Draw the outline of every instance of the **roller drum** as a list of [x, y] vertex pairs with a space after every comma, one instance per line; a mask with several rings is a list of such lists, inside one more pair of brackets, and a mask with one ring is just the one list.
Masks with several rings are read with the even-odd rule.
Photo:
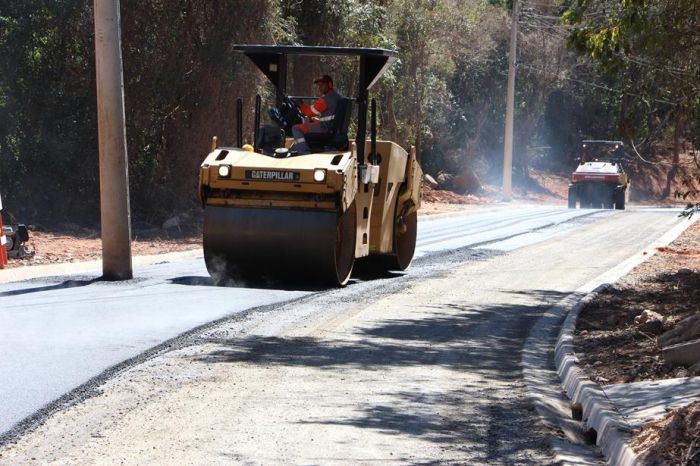
[[[354, 239], [350, 242], [349, 227], [343, 221], [349, 215], [340, 215], [336, 212], [286, 209], [207, 206], [205, 210], [203, 241], [205, 259], [209, 273], [217, 283], [222, 284], [232, 281], [278, 280], [288, 282], [307, 282], [334, 284], [344, 284], [349, 277], [354, 257]], [[351, 256], [348, 271], [348, 252]], [[346, 242], [338, 241], [345, 236]]]

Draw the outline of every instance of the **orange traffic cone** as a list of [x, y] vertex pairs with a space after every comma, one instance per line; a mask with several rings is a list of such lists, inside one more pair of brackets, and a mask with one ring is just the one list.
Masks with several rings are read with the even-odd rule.
[[3, 269], [8, 263], [8, 259], [6, 247], [7, 239], [4, 233], [3, 229], [2, 212], [1, 214], [2, 208], [2, 202], [0, 197], [0, 269]]

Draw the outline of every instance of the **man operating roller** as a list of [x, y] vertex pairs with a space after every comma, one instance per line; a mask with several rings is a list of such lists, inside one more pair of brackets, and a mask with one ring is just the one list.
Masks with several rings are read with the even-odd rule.
[[294, 125], [292, 128], [294, 143], [291, 150], [304, 154], [310, 153], [311, 150], [306, 140], [305, 135], [311, 133], [330, 133], [333, 127], [337, 105], [344, 98], [339, 93], [335, 91], [333, 81], [329, 75], [324, 75], [314, 81], [320, 98], [311, 106], [304, 103], [299, 104], [300, 111], [305, 115], [303, 123]]

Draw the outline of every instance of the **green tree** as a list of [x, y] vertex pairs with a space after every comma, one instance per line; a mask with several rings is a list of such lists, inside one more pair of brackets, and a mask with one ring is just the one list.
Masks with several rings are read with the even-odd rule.
[[655, 120], [666, 122], [672, 127], [673, 155], [668, 173], [664, 196], [668, 196], [679, 167], [682, 139], [692, 127], [692, 119], [697, 109], [700, 90], [700, 3], [694, 0], [627, 0], [620, 2], [605, 0], [575, 0], [563, 16], [564, 21], [576, 26], [569, 41], [581, 53], [588, 55], [599, 64], [604, 72], [620, 78], [627, 96], [623, 103], [621, 128], [631, 140], [638, 139], [658, 130]]

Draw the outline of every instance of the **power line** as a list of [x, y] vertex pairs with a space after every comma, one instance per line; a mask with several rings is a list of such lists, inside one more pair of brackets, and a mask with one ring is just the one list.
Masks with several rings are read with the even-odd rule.
[[[543, 73], [555, 75], [560, 79], [571, 81], [615, 93], [643, 98], [647, 98], [646, 96], [625, 91], [613, 88], [595, 83], [574, 78], [566, 77], [548, 70], [541, 69], [533, 66], [522, 63], [520, 63], [516, 66], [526, 68]], [[657, 98], [649, 98], [650, 100], [669, 105], [677, 106], [677, 103]]]
[[669, 74], [689, 76], [697, 76], [697, 73], [693, 73], [687, 69], [679, 68], [668, 66], [659, 66], [649, 62], [637, 57], [623, 54], [622, 53], [621, 57], [626, 60], [639, 65], [648, 67], [652, 68], [669, 73]]
[[[574, 29], [572, 25], [552, 23], [550, 20], [559, 20], [560, 17], [529, 12], [526, 12], [521, 15], [528, 19], [518, 21], [528, 30], [535, 30], [560, 40], [566, 40], [570, 37], [568, 33]], [[698, 73], [694, 73], [689, 69], [670, 66], [666, 65], [662, 66], [652, 63], [637, 56], [627, 55], [620, 51], [619, 56], [623, 60], [668, 74], [677, 78], [684, 76], [696, 78]], [[688, 81], [683, 81], [690, 84], [695, 83]], [[523, 30], [520, 35], [525, 35]]]
[[650, 161], [646, 159], [638, 152], [633, 140], [630, 139], [630, 144], [632, 147], [634, 152], [639, 159], [646, 164], [662, 166], [689, 166], [698, 165], [697, 162], [687, 162], [683, 163], [681, 162], [677, 163], [660, 161], [658, 162]]

